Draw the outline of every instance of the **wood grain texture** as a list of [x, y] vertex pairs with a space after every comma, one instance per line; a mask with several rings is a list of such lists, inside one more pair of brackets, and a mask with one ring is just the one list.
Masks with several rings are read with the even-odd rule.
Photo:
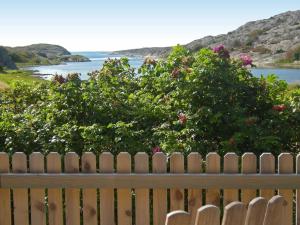
[[222, 222], [222, 225], [244, 225], [245, 222], [247, 209], [245, 204], [240, 202], [233, 202], [229, 204], [224, 208], [224, 214]]
[[[3, 225], [11, 225], [11, 204], [10, 189], [8, 188], [0, 188], [0, 224]], [[8, 173], [10, 172], [9, 157], [7, 153], [1, 152], [0, 153], [0, 173]]]
[[[153, 224], [156, 225], [164, 225], [165, 223], [167, 212], [167, 189], [163, 188], [159, 188], [161, 189], [153, 189]], [[159, 173], [159, 174], [168, 172], [167, 171], [167, 156], [162, 153], [155, 153], [153, 156], [152, 161], [153, 167], [152, 165], [153, 171], [153, 173]]]
[[[49, 188], [48, 191], [48, 209], [49, 225], [63, 225], [63, 217], [62, 196], [62, 189], [60, 188]], [[56, 152], [52, 152], [48, 154], [47, 159], [47, 173], [52, 174], [61, 173], [61, 155]]]
[[197, 214], [197, 216], [194, 224], [197, 225], [220, 225], [220, 211], [218, 207], [211, 205], [205, 205], [198, 209]]
[[[118, 207], [117, 205], [118, 219], [118, 225], [131, 225], [132, 223], [132, 204], [131, 193], [131, 189], [125, 188], [124, 189], [120, 188], [121, 189], [117, 189], [117, 200]], [[117, 159], [117, 172], [120, 173], [130, 173], [131, 171], [131, 157], [129, 153], [125, 152], [122, 152], [118, 154]]]
[[[135, 195], [136, 193], [135, 200], [135, 213], [136, 217], [135, 222], [136, 225], [149, 225], [150, 223], [150, 208], [149, 193], [149, 189], [135, 189]], [[148, 173], [149, 171], [149, 158], [147, 154], [141, 152], [136, 154], [134, 159], [135, 163], [134, 162], [135, 168], [135, 173]]]
[[249, 202], [246, 218], [245, 225], [263, 225], [265, 215], [268, 201], [265, 198], [259, 197], [256, 198]]
[[[80, 210], [81, 212], [80, 203], [80, 189], [74, 188], [69, 188], [65, 189], [66, 219], [66, 225], [80, 225]], [[70, 152], [65, 155], [65, 173], [79, 173], [79, 158], [77, 154], [73, 152]]]
[[[263, 153], [260, 157], [260, 173], [263, 174], [271, 174], [275, 173], [275, 157], [270, 153]], [[260, 191], [260, 195], [268, 200], [272, 198], [273, 197], [275, 193], [274, 189], [261, 189]]]
[[282, 196], [276, 195], [278, 196], [273, 196], [269, 201], [268, 203], [264, 221], [264, 225], [266, 225], [283, 224], [284, 212], [284, 205], [286, 204], [284, 199]]
[[[284, 207], [283, 224], [284, 225], [292, 225], [293, 223], [293, 190], [291, 189], [279, 189], [278, 193], [284, 198], [286, 202], [286, 206]], [[292, 174], [293, 172], [294, 163], [293, 160], [293, 156], [289, 153], [281, 153], [278, 157], [278, 170], [279, 174]]]
[[188, 224], [190, 219], [190, 215], [186, 212], [181, 210], [177, 210], [168, 214], [166, 218], [166, 222], [165, 225], [186, 225]]
[[[194, 221], [195, 221], [198, 209], [201, 207], [202, 203], [202, 189], [188, 189], [188, 211], [191, 216], [191, 219], [190, 224], [193, 225]], [[200, 154], [195, 152], [194, 153], [190, 153], [187, 158], [187, 167], [188, 173], [201, 173], [202, 169], [202, 158]]]
[[[220, 173], [220, 157], [217, 153], [213, 152], [206, 155], [206, 173]], [[211, 188], [206, 190], [206, 204], [211, 204], [216, 206], [220, 206], [220, 190], [215, 188]]]
[[[228, 174], [233, 173], [237, 173], [239, 172], [238, 163], [238, 156], [234, 153], [227, 153], [224, 157], [224, 173]], [[238, 189], [224, 189], [224, 203], [223, 201], [224, 206], [225, 206], [234, 201], [238, 201], [239, 200]]]
[[[30, 189], [30, 193], [31, 213], [31, 225], [45, 225], [46, 223], [46, 214], [45, 193], [45, 189]], [[30, 155], [29, 159], [29, 163], [30, 173], [44, 173], [44, 157], [41, 153], [37, 152], [35, 152]]]
[[[115, 223], [114, 201], [114, 189], [112, 188], [101, 188], [100, 191], [100, 224], [103, 225], [114, 225]], [[108, 152], [104, 152], [99, 156], [100, 172], [101, 173], [113, 173], [114, 171], [114, 158], [112, 154]]]
[[[184, 210], [184, 190], [182, 189], [177, 188], [173, 188], [171, 189], [170, 190], [170, 209], [171, 211], [178, 210]], [[172, 153], [170, 157], [170, 173], [184, 173], [184, 158], [182, 154], [177, 152], [173, 153]]]
[[[94, 189], [90, 188], [88, 189], [84, 189], [82, 190], [83, 202], [83, 225], [97, 225], [98, 223], [97, 198], [97, 189]], [[82, 171], [82, 173], [96, 173], [96, 157], [93, 153], [89, 152], [87, 152], [82, 155], [81, 165]]]
[[[256, 174], [257, 172], [257, 158], [255, 154], [247, 152], [248, 153], [244, 153], [242, 157], [242, 168], [241, 170], [242, 174]], [[241, 200], [244, 204], [248, 205], [252, 199], [254, 199], [256, 196], [256, 190], [250, 189], [242, 189], [241, 192]]]
[[[29, 208], [28, 201], [28, 190], [26, 189], [20, 188], [18, 189], [13, 189], [13, 193], [14, 217], [14, 224], [18, 225], [20, 224], [25, 225], [29, 225], [29, 211], [28, 206]], [[21, 152], [17, 152], [13, 154], [12, 159], [12, 171], [15, 173], [26, 173], [27, 171], [27, 158], [25, 154]]]

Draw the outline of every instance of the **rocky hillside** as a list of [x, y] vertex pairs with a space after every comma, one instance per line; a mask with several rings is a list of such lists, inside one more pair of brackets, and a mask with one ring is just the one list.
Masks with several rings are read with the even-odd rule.
[[[257, 65], [266, 65], [274, 63], [280, 60], [284, 60], [288, 52], [300, 46], [300, 10], [297, 11], [291, 11], [280, 14], [267, 19], [249, 22], [235, 30], [226, 34], [215, 36], [208, 36], [191, 42], [185, 45], [189, 49], [192, 51], [196, 51], [204, 47], [212, 47], [219, 44], [224, 44], [231, 52], [231, 54], [236, 55], [243, 53], [249, 53], [253, 58]], [[116, 52], [119, 54], [136, 55], [162, 57], [167, 55], [171, 48], [169, 46], [165, 48], [146, 48], [121, 51]]]
[[[5, 49], [12, 61], [16, 64], [21, 66], [32, 65], [44, 65], [59, 64], [63, 62], [76, 62], [89, 61], [89, 59], [83, 56], [77, 55], [72, 55], [69, 51], [62, 47], [57, 45], [43, 44], [35, 44], [27, 46], [19, 47], [2, 47], [2, 49]], [[1, 63], [1, 55], [4, 54], [0, 52], [0, 65]], [[11, 66], [6, 65], [6, 67], [12, 69]]]

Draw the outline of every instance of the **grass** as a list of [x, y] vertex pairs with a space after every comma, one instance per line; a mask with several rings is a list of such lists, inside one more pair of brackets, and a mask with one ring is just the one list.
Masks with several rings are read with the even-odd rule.
[[21, 81], [30, 83], [39, 82], [47, 82], [46, 80], [40, 79], [42, 78], [31, 76], [34, 74], [30, 71], [18, 70], [6, 70], [8, 71], [0, 72], [0, 90], [3, 90], [9, 88], [13, 83], [17, 81]]

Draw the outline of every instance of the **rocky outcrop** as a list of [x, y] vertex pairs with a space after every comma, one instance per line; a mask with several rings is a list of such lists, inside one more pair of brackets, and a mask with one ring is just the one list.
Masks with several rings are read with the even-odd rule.
[[[235, 30], [226, 34], [215, 36], [208, 36], [191, 42], [185, 45], [184, 46], [194, 52], [204, 47], [212, 47], [222, 43], [230, 50], [233, 55], [237, 55], [243, 53], [251, 54], [255, 62], [262, 64], [266, 64], [275, 62], [278, 60], [283, 58], [288, 51], [295, 48], [300, 45], [300, 10], [297, 11], [291, 11], [280, 14], [267, 19], [249, 22]], [[146, 55], [157, 56], [163, 56], [167, 55], [171, 48], [167, 47], [165, 48], [148, 48], [119, 51], [116, 53], [120, 54], [137, 55], [148, 56]]]

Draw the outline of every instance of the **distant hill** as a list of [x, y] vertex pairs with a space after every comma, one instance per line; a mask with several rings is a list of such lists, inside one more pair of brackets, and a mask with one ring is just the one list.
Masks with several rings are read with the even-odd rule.
[[[300, 10], [297, 11], [289, 11], [272, 17], [267, 19], [249, 22], [235, 30], [226, 34], [215, 36], [209, 36], [195, 40], [183, 46], [194, 52], [204, 47], [212, 47], [219, 44], [223, 44], [230, 50], [232, 55], [235, 56], [242, 53], [246, 53], [251, 54], [257, 65], [267, 65], [285, 59], [287, 53], [300, 46]], [[170, 52], [171, 48], [169, 47], [156, 47], [154, 48], [146, 48], [118, 51], [115, 53], [119, 54], [164, 57]]]
[[14, 62], [10, 56], [8, 52], [5, 48], [0, 46], [0, 67], [4, 67], [12, 69], [16, 69], [17, 68]]
[[[33, 44], [33, 45], [18, 47], [0, 47], [6, 50], [6, 52], [9, 56], [12, 61], [19, 66], [38, 65], [44, 65], [59, 64], [63, 62], [78, 62], [89, 61], [89, 58], [79, 55], [72, 55], [69, 51], [62, 47], [57, 45], [45, 44]], [[0, 66], [1, 64], [1, 56], [5, 53], [0, 51]], [[7, 68], [13, 69], [13, 65], [6, 65]]]

